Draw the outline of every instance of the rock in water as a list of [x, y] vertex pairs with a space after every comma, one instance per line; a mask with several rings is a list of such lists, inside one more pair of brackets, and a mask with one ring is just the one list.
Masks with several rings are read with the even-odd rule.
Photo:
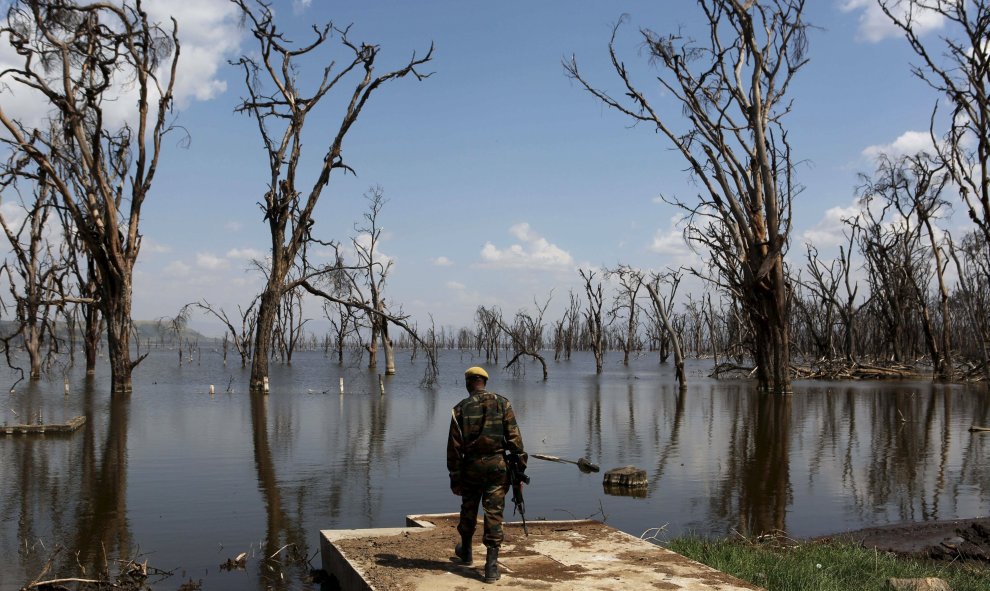
[[637, 468], [633, 466], [626, 466], [610, 470], [604, 474], [604, 484], [607, 488], [616, 487], [625, 487], [632, 488], [647, 487], [648, 481], [646, 471]]

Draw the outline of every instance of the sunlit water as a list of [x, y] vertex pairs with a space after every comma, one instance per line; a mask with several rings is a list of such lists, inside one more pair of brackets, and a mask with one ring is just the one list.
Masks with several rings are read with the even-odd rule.
[[[91, 574], [105, 559], [136, 556], [174, 574], [155, 586], [173, 590], [186, 580], [202, 580], [204, 589], [307, 588], [308, 566], [285, 566], [286, 544], [295, 544], [319, 568], [319, 529], [401, 526], [407, 514], [457, 511], [458, 500], [449, 493], [444, 454], [450, 407], [465, 395], [460, 372], [482, 360], [468, 353], [445, 352], [441, 360], [441, 384], [431, 391], [419, 387], [424, 363], [400, 352], [398, 376], [385, 377], [386, 395], [380, 395], [377, 374], [354, 364], [342, 367], [317, 352], [297, 353], [291, 367], [273, 364], [269, 397], [247, 394], [247, 371], [209, 351], [180, 366], [176, 351], [156, 351], [136, 369], [134, 394], [111, 398], [105, 372], [89, 379], [73, 369], [66, 397], [61, 374], [38, 384], [21, 383], [5, 399], [0, 417], [6, 423], [57, 422], [85, 414], [87, 426], [70, 436], [0, 437], [0, 591], [15, 590], [38, 575], [55, 548], [62, 547], [48, 576], [78, 576], [80, 564]], [[671, 367], [646, 354], [623, 368], [617, 355], [608, 357], [605, 374], [595, 377], [593, 359], [579, 354], [570, 362], [550, 363], [550, 380], [543, 382], [537, 365], [526, 366], [524, 374], [494, 370], [489, 387], [513, 400], [527, 450], [572, 459], [585, 457], [607, 469], [631, 464], [647, 471], [650, 482], [645, 498], [605, 495], [601, 474], [582, 474], [576, 466], [530, 460], [531, 486], [526, 489], [528, 519], [597, 518], [633, 535], [649, 534], [664, 539], [687, 533], [715, 536], [784, 530], [798, 538], [888, 523], [986, 516], [990, 491], [990, 435], [969, 434], [969, 426], [990, 424], [990, 404], [985, 387], [947, 386], [921, 382], [797, 382], [792, 397], [759, 395], [750, 383], [705, 379], [708, 362], [689, 364], [689, 389], [680, 394]], [[220, 564], [242, 552], [250, 553], [246, 570], [223, 572]], [[345, 395], [339, 395], [339, 377], [345, 380]]]

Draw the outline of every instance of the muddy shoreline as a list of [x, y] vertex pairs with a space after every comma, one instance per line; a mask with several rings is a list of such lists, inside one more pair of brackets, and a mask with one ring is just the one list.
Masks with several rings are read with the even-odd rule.
[[946, 560], [974, 560], [990, 562], [990, 517], [915, 523], [907, 523], [869, 528], [814, 538], [813, 541], [834, 541], [855, 543], [863, 547], [888, 552], [907, 557]]

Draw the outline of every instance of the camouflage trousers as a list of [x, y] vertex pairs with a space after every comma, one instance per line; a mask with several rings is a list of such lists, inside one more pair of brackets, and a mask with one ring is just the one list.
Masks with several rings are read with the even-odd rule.
[[476, 528], [479, 506], [479, 501], [484, 511], [484, 534], [482, 540], [486, 547], [499, 548], [504, 538], [502, 525], [506, 493], [508, 489], [508, 479], [504, 457], [500, 454], [466, 461], [462, 469], [462, 501], [460, 511], [460, 518], [457, 529], [462, 537], [472, 537]]

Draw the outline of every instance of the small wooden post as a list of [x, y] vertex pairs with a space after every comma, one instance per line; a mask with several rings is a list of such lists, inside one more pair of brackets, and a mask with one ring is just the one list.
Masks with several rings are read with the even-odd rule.
[[209, 393], [211, 396], [214, 395], [215, 391], [215, 388], [213, 384], [212, 383], [209, 387]]
[[383, 380], [382, 374], [378, 374], [378, 377], [380, 389], [380, 393], [382, 396], [385, 395], [385, 388]]
[[267, 394], [268, 392], [269, 394], [269, 379], [266, 375], [263, 379], [263, 392]]
[[65, 378], [64, 379], [64, 392], [65, 396], [69, 396], [69, 382], [67, 377]]
[[340, 395], [344, 395], [344, 378], [340, 376], [339, 381], [339, 385]]

